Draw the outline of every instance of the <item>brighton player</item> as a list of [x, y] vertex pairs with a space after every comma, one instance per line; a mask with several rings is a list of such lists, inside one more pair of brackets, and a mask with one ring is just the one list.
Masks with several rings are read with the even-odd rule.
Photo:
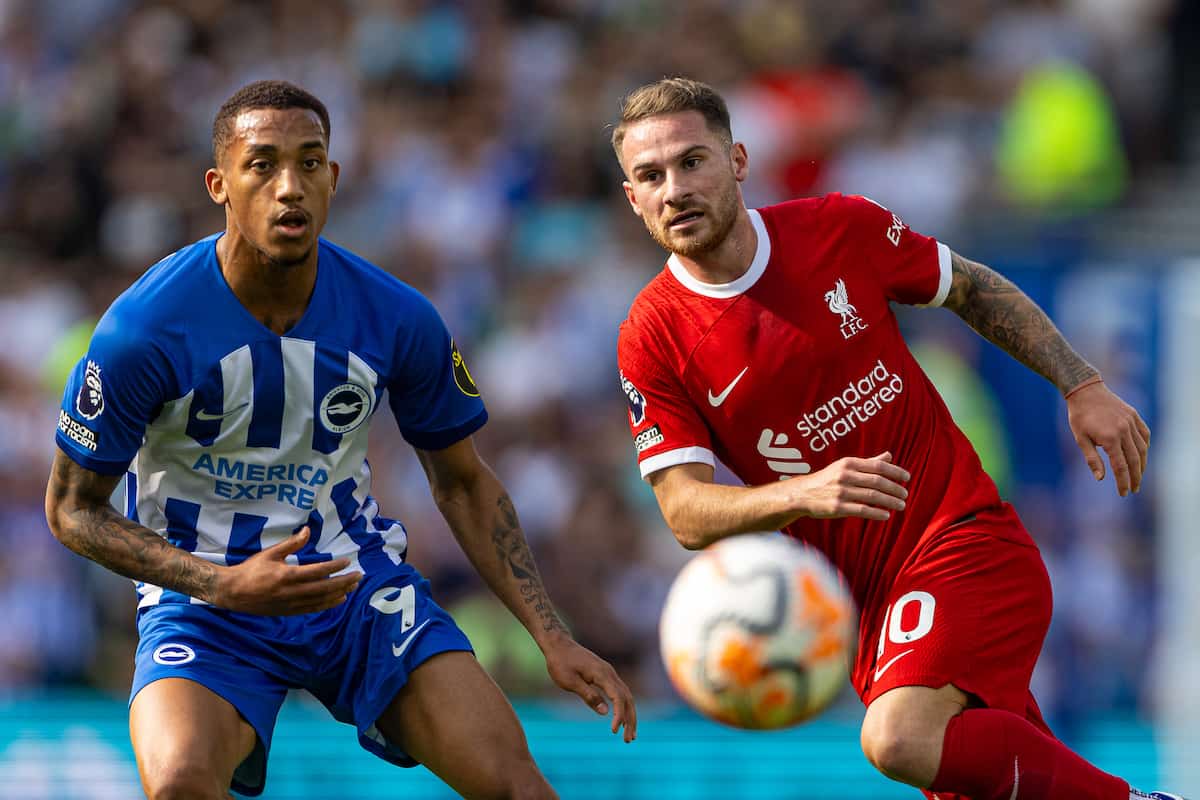
[[[1006, 278], [911, 230], [894, 214], [864, 198], [833, 195], [747, 210], [739, 188], [749, 166], [745, 147], [732, 141], [727, 107], [710, 86], [675, 77], [641, 87], [626, 98], [611, 140], [627, 179], [623, 186], [631, 207], [669, 256], [666, 266], [638, 295], [619, 334], [618, 357], [641, 474], [652, 486], [667, 524], [689, 550], [742, 532], [781, 529], [823, 551], [844, 573], [861, 610], [859, 646], [851, 677], [867, 709], [860, 740], [868, 759], [888, 777], [922, 788], [930, 798], [1121, 800], [1148, 796], [1084, 761], [1051, 736], [1028, 687], [1051, 615], [1051, 588], [1039, 551], [1011, 507], [1004, 502], [900, 335], [889, 301], [946, 308], [1056, 386], [1066, 398], [1071, 428], [1097, 480], [1106, 472], [1096, 447], [1105, 449], [1120, 495], [1139, 490], [1151, 433], [1135, 411], [1108, 390], [1095, 369], [1073, 351], [1044, 313]], [[718, 458], [747, 485], [736, 487], [713, 483]]]
[[[399, 429], [418, 454], [438, 506], [475, 568], [537, 640], [552, 678], [604, 715], [612, 703], [612, 730], [632, 741], [637, 723], [631, 695], [612, 667], [572, 639], [550, 604], [507, 492], [477, 454], [470, 437], [488, 418], [470, 374], [437, 312], [422, 295], [361, 258], [320, 238], [337, 181], [339, 165], [329, 159], [329, 116], [321, 101], [290, 83], [267, 81], [247, 85], [223, 103], [212, 126], [215, 165], [205, 175], [210, 198], [226, 210], [226, 230], [177, 251], [147, 271], [105, 314], [64, 396], [45, 508], [54, 535], [75, 551], [137, 582], [139, 642], [130, 708], [131, 736], [144, 788], [150, 798], [212, 798], [261, 793], [276, 714], [289, 688], [309, 690], [338, 720], [355, 725], [362, 747], [402, 767], [423, 764], [466, 798], [544, 798], [556, 796], [534, 763], [511, 705], [473, 657], [466, 636], [431, 598], [428, 583], [405, 560], [408, 532], [375, 505], [366, 455], [368, 427], [386, 391]], [[124, 517], [108, 504], [120, 477], [127, 479]]]

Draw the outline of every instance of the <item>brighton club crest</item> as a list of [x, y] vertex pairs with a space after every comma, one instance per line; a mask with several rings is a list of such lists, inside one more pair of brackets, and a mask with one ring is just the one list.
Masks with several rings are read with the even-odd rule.
[[867, 326], [857, 314], [857, 308], [849, 302], [846, 287], [843, 280], [839, 278], [834, 288], [824, 294], [824, 298], [828, 305], [830, 311], [841, 316], [840, 330], [844, 339], [848, 339], [860, 331], [864, 330]]

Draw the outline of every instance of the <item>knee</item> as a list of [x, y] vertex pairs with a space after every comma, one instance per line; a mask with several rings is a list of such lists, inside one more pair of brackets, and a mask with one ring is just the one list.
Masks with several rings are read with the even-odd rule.
[[545, 777], [534, 763], [532, 757], [516, 764], [509, 764], [509, 768], [505, 770], [505, 789], [503, 795], [497, 800], [558, 800], [558, 796], [550, 786]]
[[149, 800], [221, 800], [228, 797], [227, 786], [222, 786], [220, 780], [203, 768], [186, 764], [178, 764], [149, 770], [142, 776], [143, 786]]
[[942, 731], [933, 729], [912, 718], [906, 719], [900, 714], [879, 714], [865, 718], [861, 734], [861, 746], [868, 761], [887, 777], [918, 787], [928, 787], [933, 781], [940, 766]]

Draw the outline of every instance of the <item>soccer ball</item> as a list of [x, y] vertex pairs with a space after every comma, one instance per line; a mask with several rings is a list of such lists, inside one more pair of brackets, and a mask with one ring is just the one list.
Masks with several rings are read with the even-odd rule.
[[693, 707], [714, 720], [739, 728], [768, 729], [787, 727], [814, 716], [830, 704], [846, 680], [847, 666], [856, 645], [856, 610], [839, 572], [818, 552], [780, 534], [734, 536], [714, 544], [685, 565], [669, 591], [660, 622], [660, 650], [673, 686]]

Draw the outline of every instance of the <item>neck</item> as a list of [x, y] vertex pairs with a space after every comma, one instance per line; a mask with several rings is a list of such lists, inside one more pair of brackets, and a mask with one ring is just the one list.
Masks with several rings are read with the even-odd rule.
[[317, 274], [318, 249], [316, 244], [302, 262], [283, 264], [272, 260], [240, 235], [236, 228], [230, 226], [216, 244], [216, 253], [223, 276], [238, 300], [265, 326], [277, 334], [283, 334], [298, 322], [306, 310], [314, 288]]
[[745, 206], [739, 205], [736, 219], [728, 234], [720, 244], [712, 250], [696, 256], [675, 255], [678, 261], [693, 277], [702, 282], [712, 284], [723, 284], [731, 282], [745, 274], [752, 264], [758, 245], [758, 236]]

